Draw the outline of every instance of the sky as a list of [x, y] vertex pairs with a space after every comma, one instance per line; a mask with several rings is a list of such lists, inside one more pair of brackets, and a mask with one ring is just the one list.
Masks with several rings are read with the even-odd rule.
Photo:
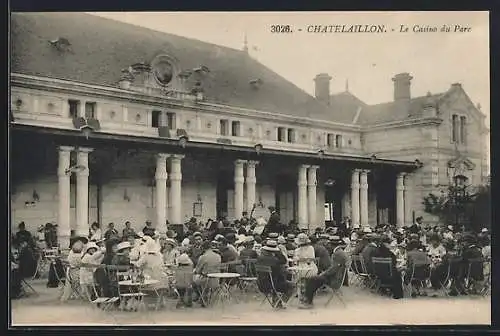
[[[314, 76], [319, 73], [327, 73], [332, 76], [331, 93], [344, 91], [348, 80], [349, 91], [369, 105], [393, 100], [393, 87], [392, 78], [396, 73], [407, 72], [413, 76], [411, 91], [412, 97], [449, 90], [451, 83], [461, 83], [474, 104], [480, 103], [482, 112], [489, 118], [489, 12], [229, 12], [109, 12], [93, 14], [153, 29], [238, 49], [243, 49], [245, 34], [247, 38], [250, 55], [257, 60], [310, 94], [314, 94]], [[311, 25], [385, 25], [387, 33], [307, 33], [307, 27]], [[290, 33], [271, 33], [271, 25], [290, 25], [294, 31]], [[437, 27], [438, 32], [415, 32], [411, 31], [416, 24], [422, 27]], [[471, 28], [466, 31], [454, 32], [455, 25]], [[452, 32], [439, 32], [443, 25], [449, 25]], [[400, 24], [409, 27], [409, 32], [400, 32]]]

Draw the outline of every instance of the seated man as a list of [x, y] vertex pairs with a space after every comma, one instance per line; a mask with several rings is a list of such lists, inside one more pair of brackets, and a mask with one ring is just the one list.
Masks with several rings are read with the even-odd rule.
[[[431, 261], [426, 252], [419, 249], [420, 241], [416, 240], [411, 240], [407, 245], [407, 262], [408, 272], [406, 273], [406, 277], [405, 281], [409, 282], [411, 276], [417, 277], [419, 274], [412, 274], [413, 266], [415, 264], [423, 265], [423, 264], [431, 265]], [[420, 281], [415, 281], [411, 284], [414, 289], [412, 292], [412, 297], [419, 295], [426, 295], [425, 291], [421, 291], [421, 285]]]
[[[334, 288], [339, 288], [342, 284], [344, 280], [345, 271], [348, 261], [348, 256], [342, 249], [338, 249], [332, 254], [331, 261], [331, 265], [319, 275], [306, 279], [304, 300], [303, 305], [299, 307], [305, 309], [313, 307], [313, 299], [316, 291], [324, 285], [327, 284]], [[336, 236], [338, 240], [338, 244], [342, 243], [341, 237]]]
[[394, 253], [390, 249], [390, 241], [389, 237], [385, 236], [380, 238], [380, 244], [371, 257], [386, 258], [391, 258], [392, 274], [392, 279], [383, 279], [391, 284], [391, 289], [392, 295], [394, 299], [401, 299], [403, 296], [403, 291], [402, 280], [400, 271], [396, 267], [397, 263], [397, 259]]
[[[271, 275], [275, 288], [277, 292], [284, 293], [283, 298], [284, 303], [288, 302], [288, 301], [294, 291], [293, 282], [285, 280], [287, 276], [285, 268], [287, 261], [277, 246], [277, 242], [273, 240], [268, 240], [265, 246], [262, 247], [261, 254], [257, 259], [256, 265], [270, 266], [272, 273]], [[277, 296], [272, 290], [272, 285], [268, 276], [268, 274], [258, 273], [257, 276], [258, 278], [257, 283], [260, 291], [266, 294], [273, 294], [272, 300], [273, 306], [276, 304], [276, 308], [286, 308], [279, 302], [277, 303]]]
[[204, 252], [199, 258], [194, 271], [193, 281], [194, 285], [193, 287], [198, 294], [203, 294], [204, 296], [200, 302], [202, 307], [205, 307], [208, 297], [208, 291], [205, 290], [205, 293], [203, 293], [205, 288], [213, 289], [217, 287], [218, 283], [218, 279], [210, 279], [206, 277], [207, 274], [214, 273], [219, 273], [221, 266], [221, 256], [213, 251], [217, 244], [215, 241], [209, 242], [207, 241], [202, 244], [201, 248]]
[[368, 274], [374, 274], [372, 262], [372, 258], [374, 254], [378, 248], [377, 244], [380, 239], [380, 236], [375, 234], [367, 234], [366, 237], [367, 238], [369, 242], [360, 253], [364, 261], [366, 268]]
[[[315, 256], [318, 260], [318, 271], [321, 272], [325, 271], [327, 269], [331, 266], [330, 256], [329, 252], [325, 246], [324, 245], [324, 240], [320, 240], [313, 235], [311, 236], [310, 237], [311, 243], [313, 244]], [[319, 238], [324, 238], [322, 233]]]

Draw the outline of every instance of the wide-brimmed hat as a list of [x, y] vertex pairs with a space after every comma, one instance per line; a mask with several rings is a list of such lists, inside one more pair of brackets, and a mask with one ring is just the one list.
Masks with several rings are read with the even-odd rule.
[[277, 241], [273, 240], [268, 240], [266, 243], [266, 245], [262, 247], [262, 249], [268, 251], [272, 252], [276, 252], [279, 251], [278, 245]]
[[194, 232], [192, 236], [193, 236], [193, 238], [197, 236], [201, 236], [202, 237], [203, 236], [201, 232], [197, 231], [195, 232]]
[[343, 244], [343, 242], [341, 238], [339, 237], [341, 236], [335, 235], [331, 235], [333, 236], [329, 236], [329, 242], [335, 244]]
[[486, 233], [490, 231], [486, 228], [482, 228], [481, 232], [484, 233]]
[[128, 248], [131, 248], [131, 246], [130, 242], [126, 241], [124, 242], [122, 242], [117, 245], [117, 252], [121, 251]]
[[283, 236], [279, 236], [277, 242], [279, 244], [286, 244], [286, 240]]
[[183, 253], [177, 259], [177, 263], [181, 265], [191, 265], [192, 263], [192, 261], [187, 254]]
[[222, 239], [226, 239], [225, 238], [223, 235], [219, 234], [218, 234], [214, 237], [214, 241], [218, 241]]
[[146, 241], [144, 245], [144, 252], [152, 254], [153, 253], [159, 253], [160, 251], [160, 249], [156, 242], [152, 239], [150, 239]]
[[288, 234], [287, 236], [287, 240], [289, 241], [293, 241], [295, 238], [295, 234]]
[[279, 234], [274, 232], [272, 232], [268, 234], [268, 238], [273, 239], [277, 239], [279, 236]]
[[87, 244], [89, 240], [87, 237], [82, 236], [78, 236], [78, 237], [71, 238], [70, 240], [70, 244], [72, 247], [74, 243], [79, 241], [83, 243], [83, 244]]
[[177, 232], [173, 230], [167, 230], [166, 235], [169, 238], [176, 238], [177, 236]]
[[86, 254], [90, 249], [94, 249], [98, 250], [100, 249], [98, 245], [94, 242], [88, 242], [85, 247], [84, 250], [84, 254]]
[[363, 226], [362, 232], [367, 233], [372, 233], [372, 229], [370, 227], [366, 226], [364, 228]]
[[310, 240], [308, 236], [304, 233], [301, 233], [297, 235], [296, 240], [297, 244], [302, 245], [304, 245], [310, 243]]
[[177, 242], [173, 239], [169, 238], [166, 238], [165, 241], [165, 243], [171, 245], [173, 247], [177, 246]]
[[447, 225], [447, 229], [451, 231], [453, 231], [453, 226], [449, 225], [448, 227]]

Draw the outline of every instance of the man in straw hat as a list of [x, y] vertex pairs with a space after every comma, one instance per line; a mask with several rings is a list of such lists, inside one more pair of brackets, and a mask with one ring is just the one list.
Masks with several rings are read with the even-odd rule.
[[[270, 266], [272, 272], [271, 275], [275, 288], [278, 292], [283, 293], [283, 302], [286, 303], [292, 295], [294, 287], [291, 281], [286, 280], [287, 276], [286, 272], [284, 271], [284, 267], [287, 263], [287, 259], [280, 251], [276, 240], [268, 240], [261, 250], [261, 254], [257, 259], [256, 265]], [[272, 285], [267, 274], [259, 273], [257, 283], [260, 291], [266, 294], [273, 295], [272, 300], [272, 304], [277, 308], [285, 308], [281, 302], [278, 302], [278, 298], [272, 289]]]
[[[341, 249], [335, 249], [330, 260], [330, 266], [319, 274], [315, 276], [305, 279], [305, 291], [302, 305], [298, 307], [304, 309], [313, 308], [313, 299], [315, 294], [318, 289], [327, 284], [333, 288], [338, 288], [344, 283], [344, 277], [348, 261], [348, 255]], [[331, 241], [339, 247], [343, 242], [339, 236], [331, 236]]]

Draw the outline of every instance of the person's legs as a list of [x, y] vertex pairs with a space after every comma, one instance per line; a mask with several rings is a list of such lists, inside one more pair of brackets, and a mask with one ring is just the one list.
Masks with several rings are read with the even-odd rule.
[[310, 278], [306, 279], [305, 283], [304, 302], [306, 304], [310, 305], [313, 303], [313, 299], [316, 292], [321, 286], [325, 284], [325, 279], [319, 276], [315, 276]]
[[176, 308], [178, 308], [184, 305], [184, 297], [186, 292], [186, 288], [182, 287], [178, 287], [176, 288], [179, 294], [179, 298], [177, 303]]
[[393, 276], [391, 280], [393, 298], [398, 299], [402, 298], [403, 296], [403, 291], [402, 280], [401, 275], [399, 271], [393, 271]]

